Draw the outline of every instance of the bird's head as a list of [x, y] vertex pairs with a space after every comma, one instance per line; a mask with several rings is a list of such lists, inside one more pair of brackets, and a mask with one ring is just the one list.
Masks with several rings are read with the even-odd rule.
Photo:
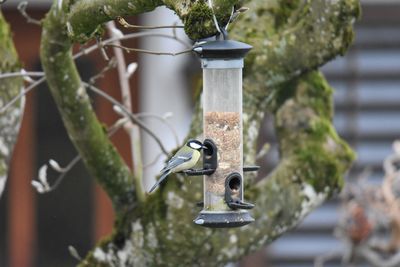
[[207, 149], [207, 147], [203, 145], [200, 141], [193, 139], [191, 139], [187, 141], [186, 146], [191, 147], [189, 148], [194, 149], [200, 151], [202, 149]]

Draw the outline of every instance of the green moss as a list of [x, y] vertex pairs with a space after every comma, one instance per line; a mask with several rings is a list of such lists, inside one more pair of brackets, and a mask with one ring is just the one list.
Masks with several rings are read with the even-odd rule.
[[345, 55], [348, 49], [353, 42], [355, 37], [355, 34], [352, 27], [346, 27], [343, 31], [342, 38], [343, 42], [343, 46], [341, 48], [339, 52], [340, 55], [343, 56]]
[[296, 85], [298, 81], [297, 77], [296, 79], [292, 79], [292, 80], [273, 89], [272, 93], [274, 97], [273, 96], [273, 100], [270, 105], [272, 107], [272, 111], [275, 112], [285, 103], [287, 99], [291, 98], [295, 95], [296, 91]]
[[314, 141], [323, 142], [328, 134], [332, 134], [331, 133], [333, 130], [331, 124], [331, 122], [324, 119], [317, 119], [311, 122], [311, 126], [307, 131], [310, 136]]
[[288, 21], [293, 12], [294, 11], [298, 8], [301, 1], [297, 0], [280, 0], [278, 6], [275, 10], [275, 27], [278, 29], [285, 25]]
[[[343, 174], [351, 164], [354, 158], [354, 154], [350, 148], [337, 134], [332, 124], [333, 108], [332, 89], [326, 81], [323, 75], [318, 72], [311, 72], [302, 75], [298, 78], [292, 80], [278, 87], [275, 96], [274, 100], [278, 138], [280, 143], [280, 150], [283, 156], [290, 157], [295, 157], [298, 165], [298, 176], [303, 178], [303, 180], [312, 185], [317, 192], [321, 192], [328, 188], [330, 193], [341, 188], [343, 184]], [[295, 114], [303, 114], [299, 117]]]
[[127, 0], [114, 1], [102, 0], [95, 0], [91, 1], [73, 1], [69, 8], [68, 17], [67, 19], [69, 23], [69, 30], [68, 34], [70, 39], [76, 42], [84, 43], [93, 38], [100, 29], [101, 25], [119, 16], [129, 16], [136, 15], [154, 10], [157, 7], [164, 3], [160, 0], [137, 0], [133, 1]]
[[188, 36], [193, 40], [197, 40], [203, 38], [215, 35], [217, 31], [213, 21], [213, 15], [212, 11], [208, 5], [204, 2], [197, 2], [191, 6], [190, 11], [183, 19], [185, 27], [185, 31]]
[[309, 144], [303, 149], [299, 150], [296, 152], [299, 163], [303, 166], [298, 170], [301, 172], [300, 176], [308, 183], [312, 185], [316, 192], [324, 192], [327, 187], [331, 192], [335, 190], [340, 190], [343, 183], [342, 169], [339, 163], [335, 158], [335, 155], [327, 152], [322, 148], [321, 149], [321, 144]]

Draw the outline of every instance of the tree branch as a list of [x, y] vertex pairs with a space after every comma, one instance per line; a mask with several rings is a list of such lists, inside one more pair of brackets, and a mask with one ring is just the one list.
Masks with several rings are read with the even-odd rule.
[[359, 0], [324, 1], [318, 0], [305, 1], [301, 0], [294, 1], [279, 1], [275, 3], [271, 1], [249, 1], [245, 4], [251, 9], [251, 16], [247, 13], [239, 18], [232, 30], [231, 37], [244, 40], [254, 46], [246, 60], [246, 76], [247, 90], [255, 90], [267, 97], [269, 93], [268, 89], [310, 70], [315, 69], [338, 55], [344, 55], [353, 40], [354, 34], [352, 28], [354, 22], [360, 15]]
[[[0, 113], [0, 198], [2, 194], [5, 186], [8, 173], [8, 166], [18, 134], [23, 113], [24, 105], [24, 98], [18, 100], [7, 112]], [[3, 16], [0, 9], [0, 73], [14, 72], [19, 71], [21, 67], [11, 36], [10, 29]], [[23, 80], [20, 76], [2, 79], [0, 83], [0, 107], [6, 106], [8, 102], [17, 96], [23, 89]]]
[[[125, 132], [128, 134], [130, 142], [132, 162], [133, 171], [136, 188], [136, 194], [139, 201], [145, 201], [145, 192], [143, 184], [143, 167], [142, 160], [141, 139], [141, 135], [139, 126], [132, 123], [132, 121], [130, 121], [124, 125]], [[125, 58], [122, 50], [114, 46], [113, 51], [117, 61], [117, 67], [119, 79], [121, 93], [123, 105], [131, 114], [133, 110], [132, 105], [131, 88], [130, 90], [129, 78], [127, 75], [127, 67], [125, 62]], [[118, 37], [118, 35], [124, 35], [116, 27], [114, 22], [109, 22], [107, 26], [110, 37]], [[116, 41], [112, 44], [121, 45], [121, 41]]]
[[[213, 20], [213, 12], [209, 5], [203, 0], [119, 0], [115, 1], [97, 0], [80, 0], [72, 4], [67, 18], [68, 34], [73, 41], [85, 42], [94, 36], [97, 32], [101, 32], [101, 25], [106, 22], [124, 16], [131, 16], [136, 15], [154, 10], [156, 7], [164, 5], [176, 12], [183, 22], [185, 26], [185, 31], [190, 38], [194, 40], [211, 36], [217, 33], [216, 27]], [[240, 0], [213, 0], [213, 9], [219, 23], [223, 25], [228, 23], [231, 13], [232, 7], [237, 4]]]
[[67, 5], [60, 6], [54, 5], [47, 15], [43, 22], [43, 28], [41, 46], [41, 60], [46, 76], [49, 87], [59, 110], [71, 140], [77, 149], [83, 160], [91, 173], [103, 187], [110, 197], [117, 212], [128, 209], [134, 204], [135, 200], [133, 177], [123, 160], [109, 140], [105, 129], [98, 121], [90, 103], [89, 98], [81, 81], [72, 57], [71, 48], [72, 44], [69, 40], [66, 29], [66, 16], [65, 12]]

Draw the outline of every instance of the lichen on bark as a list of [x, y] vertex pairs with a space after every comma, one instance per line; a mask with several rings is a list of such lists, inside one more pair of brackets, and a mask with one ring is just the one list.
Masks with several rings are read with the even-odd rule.
[[[11, 158], [13, 149], [17, 138], [23, 113], [24, 103], [24, 99], [21, 99], [8, 109], [4, 113], [0, 114], [0, 196], [1, 198], [8, 174], [8, 165]], [[18, 58], [16, 50], [12, 41], [12, 38], [9, 26], [6, 22], [0, 9], [0, 73], [17, 72], [21, 70], [21, 65]], [[0, 108], [5, 106], [9, 101], [21, 93], [23, 89], [23, 79], [20, 77], [13, 77], [0, 80]]]

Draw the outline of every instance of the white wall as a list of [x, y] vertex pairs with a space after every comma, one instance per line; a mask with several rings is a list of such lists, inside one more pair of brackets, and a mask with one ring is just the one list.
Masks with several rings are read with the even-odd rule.
[[[177, 131], [180, 142], [186, 137], [191, 119], [190, 88], [185, 87], [183, 70], [187, 61], [188, 57], [193, 55], [167, 56], [158, 56], [141, 54], [139, 66], [140, 70], [140, 111], [153, 113], [161, 115], [171, 111], [174, 115], [169, 120]], [[182, 24], [174, 13], [166, 8], [160, 7], [154, 11], [143, 15], [141, 18], [141, 24], [146, 25], [172, 25], [176, 22], [181, 25]], [[143, 38], [141, 41], [141, 48], [150, 50], [175, 52], [185, 50], [186, 48], [174, 40], [157, 38]], [[175, 139], [166, 126], [153, 119], [147, 119], [146, 124], [157, 133], [167, 148], [171, 149], [176, 147]], [[143, 134], [144, 140], [143, 148], [144, 152], [144, 164], [152, 161], [160, 152], [160, 150], [155, 142], [145, 134]], [[148, 189], [155, 182], [154, 177], [162, 168], [165, 157], [163, 157], [152, 167], [145, 170], [144, 177], [146, 178], [145, 185]], [[186, 37], [182, 29], [177, 29], [178, 37], [185, 39]], [[171, 34], [172, 30], [169, 29], [160, 31], [166, 33]]]

